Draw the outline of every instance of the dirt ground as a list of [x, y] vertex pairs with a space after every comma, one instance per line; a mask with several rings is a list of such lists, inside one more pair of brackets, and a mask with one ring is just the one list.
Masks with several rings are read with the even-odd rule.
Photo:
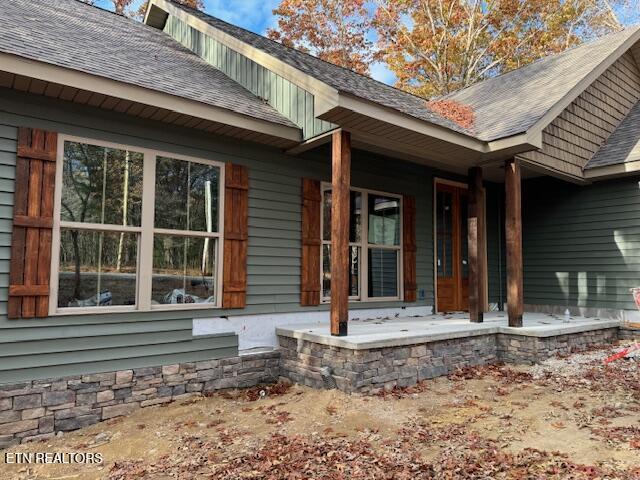
[[415, 478], [459, 479], [640, 479], [640, 360], [621, 360], [605, 367], [602, 359], [618, 349], [613, 347], [551, 360], [533, 367], [490, 366], [469, 369], [404, 390], [395, 390], [383, 396], [346, 395], [337, 391], [319, 391], [297, 386], [262, 387], [265, 394], [261, 399], [259, 389], [232, 392], [143, 409], [128, 417], [115, 419], [42, 443], [11, 447], [10, 452], [100, 452], [104, 458], [103, 465], [0, 465], [0, 478], [17, 479], [262, 479], [326, 478], [330, 479]]

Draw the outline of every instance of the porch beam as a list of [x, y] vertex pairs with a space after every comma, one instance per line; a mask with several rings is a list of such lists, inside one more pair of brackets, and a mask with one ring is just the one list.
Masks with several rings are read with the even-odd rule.
[[469, 312], [471, 322], [478, 323], [483, 322], [483, 314], [485, 310], [487, 286], [486, 265], [487, 267], [486, 254], [485, 228], [486, 215], [484, 211], [485, 207], [485, 199], [482, 172], [480, 167], [469, 168], [468, 181], [468, 240], [469, 282]]
[[331, 259], [331, 309], [330, 313], [331, 327], [331, 335], [336, 336], [347, 336], [349, 281], [349, 230], [351, 154], [351, 140], [350, 133], [339, 129], [332, 134], [332, 168]]
[[510, 327], [522, 327], [524, 304], [523, 297], [523, 266], [522, 243], [521, 196], [521, 178], [520, 163], [516, 158], [505, 160], [505, 201], [506, 205], [505, 212], [506, 249], [507, 265], [507, 299], [508, 321]]

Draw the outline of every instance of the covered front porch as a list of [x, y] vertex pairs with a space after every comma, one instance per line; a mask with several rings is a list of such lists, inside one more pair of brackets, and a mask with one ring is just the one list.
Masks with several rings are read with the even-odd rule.
[[554, 314], [526, 312], [523, 316], [523, 325], [519, 327], [509, 327], [508, 316], [505, 312], [487, 312], [482, 323], [471, 323], [469, 313], [462, 312], [449, 314], [435, 314], [428, 316], [363, 320], [351, 320], [349, 325], [350, 333], [345, 337], [337, 337], [330, 334], [327, 323], [316, 322], [276, 328], [278, 335], [315, 342], [326, 345], [357, 350], [401, 346], [499, 333], [527, 337], [544, 338], [620, 327], [621, 321], [594, 317], [553, 315]]
[[[434, 196], [431, 203], [420, 203], [410, 194], [400, 191], [402, 210], [396, 205], [394, 221], [401, 233], [395, 232], [396, 245], [401, 245], [398, 258], [399, 284], [393, 297], [407, 305], [425, 296], [425, 290], [418, 287], [416, 252], [429, 250], [433, 258], [433, 291], [426, 294], [433, 299], [434, 312], [466, 311], [460, 320], [472, 324], [481, 324], [490, 309], [489, 297], [487, 219], [492, 212], [487, 212], [487, 188], [483, 176], [489, 177], [504, 190], [504, 202], [497, 217], [503, 224], [503, 232], [493, 239], [505, 252], [504, 278], [500, 272], [500, 307], [503, 303], [502, 282], [505, 278], [506, 313], [504, 320], [510, 328], [522, 328], [524, 308], [521, 198], [521, 167], [518, 159], [511, 153], [487, 162], [478, 162], [477, 158], [469, 157], [461, 164], [451, 165], [442, 178], [437, 174], [424, 180], [424, 191], [433, 188]], [[310, 224], [304, 219], [313, 216], [308, 212], [320, 211], [321, 194], [318, 186], [303, 184], [303, 204], [302, 305], [316, 305], [322, 301], [330, 304], [330, 322], [325, 333], [330, 336], [343, 337], [353, 335], [348, 323], [350, 302], [359, 297], [357, 287], [354, 294], [354, 278], [360, 274], [354, 271], [353, 231], [368, 223], [366, 217], [355, 224], [351, 177], [352, 133], [339, 128], [331, 134], [331, 166], [330, 203], [322, 205], [331, 222], [322, 224], [323, 247], [331, 250], [329, 261], [317, 259], [319, 221], [315, 228], [304, 228]], [[416, 238], [416, 229], [426, 229], [425, 218], [417, 225], [416, 210], [433, 208], [434, 245]], [[441, 229], [447, 229], [449, 245], [441, 246]], [[367, 243], [378, 245], [376, 233], [369, 230]], [[448, 220], [441, 220], [441, 208], [450, 209]], [[322, 297], [317, 268], [322, 263]], [[455, 200], [447, 206], [442, 199], [449, 195]], [[361, 140], [357, 143], [362, 150], [372, 149]], [[419, 163], [430, 165], [430, 158], [423, 158]], [[422, 258], [422, 276], [428, 267]], [[325, 279], [330, 284], [329, 295], [325, 290]], [[396, 159], [386, 157], [391, 167]], [[453, 265], [448, 271], [443, 262]], [[358, 203], [354, 210], [362, 211]], [[496, 255], [502, 263], [502, 253]], [[449, 174], [456, 180], [446, 179]]]
[[451, 373], [463, 368], [500, 362], [518, 364], [532, 364], [557, 355], [564, 355], [599, 345], [609, 344], [620, 338], [620, 321], [591, 317], [568, 317], [539, 313], [524, 313], [521, 327], [509, 327], [508, 314], [501, 312], [485, 313], [484, 322], [470, 322], [470, 315], [462, 313], [372, 320], [350, 320], [348, 336], [335, 336], [330, 333], [327, 322], [278, 327], [277, 333], [282, 353], [281, 374], [295, 382], [317, 388], [336, 387], [346, 392], [358, 392], [375, 393], [379, 391], [412, 386], [422, 381]]

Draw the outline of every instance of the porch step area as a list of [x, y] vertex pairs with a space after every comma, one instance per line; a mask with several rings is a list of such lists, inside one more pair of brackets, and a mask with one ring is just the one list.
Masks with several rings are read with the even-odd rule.
[[349, 322], [349, 335], [345, 337], [331, 337], [328, 325], [310, 325], [276, 329], [282, 353], [280, 374], [295, 382], [317, 388], [322, 388], [334, 383], [341, 391], [371, 393], [396, 386], [409, 387], [423, 380], [449, 374], [459, 368], [499, 362], [519, 364], [532, 364], [558, 354], [566, 354], [596, 345], [610, 344], [620, 338], [620, 322], [616, 320], [603, 320], [595, 318], [573, 317], [567, 318], [537, 313], [525, 313], [523, 328], [508, 328], [506, 314], [499, 312], [485, 314], [485, 322], [480, 324], [471, 323], [467, 315], [459, 314]]

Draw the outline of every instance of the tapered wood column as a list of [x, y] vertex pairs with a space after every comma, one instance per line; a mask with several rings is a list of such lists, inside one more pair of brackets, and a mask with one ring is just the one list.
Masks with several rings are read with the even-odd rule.
[[485, 301], [487, 289], [486, 260], [486, 243], [485, 238], [486, 227], [485, 200], [482, 176], [482, 170], [479, 166], [469, 169], [468, 184], [468, 248], [469, 270], [469, 312], [471, 322], [479, 323], [483, 321], [483, 314], [485, 310]]
[[332, 134], [332, 188], [331, 253], [331, 334], [335, 336], [347, 336], [348, 311], [349, 281], [349, 236], [351, 145], [350, 133], [340, 130]]
[[515, 159], [510, 159], [505, 162], [505, 221], [507, 265], [507, 304], [509, 327], [521, 327], [524, 309], [523, 292], [523, 267], [522, 244], [521, 197], [521, 175], [519, 162]]

